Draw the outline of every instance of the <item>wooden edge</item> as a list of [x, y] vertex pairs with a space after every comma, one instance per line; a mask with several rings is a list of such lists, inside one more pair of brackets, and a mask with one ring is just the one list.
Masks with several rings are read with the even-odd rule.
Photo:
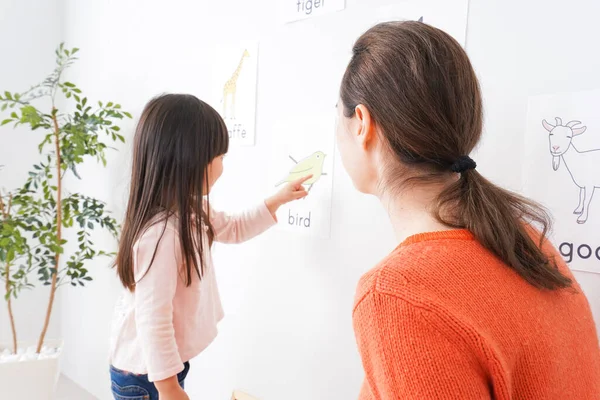
[[231, 400], [260, 400], [257, 398], [252, 396], [238, 390], [235, 390], [232, 395], [232, 396]]

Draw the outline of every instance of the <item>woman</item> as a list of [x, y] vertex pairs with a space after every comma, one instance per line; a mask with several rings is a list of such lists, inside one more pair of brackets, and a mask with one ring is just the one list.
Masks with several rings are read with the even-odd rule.
[[451, 36], [437, 29], [419, 22], [394, 22], [377, 25], [358, 38], [341, 85], [337, 136], [343, 163], [359, 192], [376, 195], [389, 213], [400, 246], [360, 280], [353, 316], [357, 340], [366, 375], [360, 399], [600, 399], [600, 353], [596, 330], [588, 302], [561, 257], [546, 240], [550, 219], [536, 203], [493, 185], [476, 171], [476, 164], [469, 156], [482, 134], [482, 100], [477, 78], [465, 52]]

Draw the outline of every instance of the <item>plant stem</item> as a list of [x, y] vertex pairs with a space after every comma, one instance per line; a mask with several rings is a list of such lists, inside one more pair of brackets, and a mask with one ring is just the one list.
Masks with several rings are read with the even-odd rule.
[[[10, 263], [7, 262], [5, 269], [5, 280], [6, 284], [5, 287], [7, 295], [7, 301], [8, 313], [11, 327], [13, 343], [13, 354], [17, 354], [17, 335], [16, 331], [14, 315], [12, 309], [12, 302], [10, 292]], [[12, 203], [12, 193], [9, 197], [8, 205], [6, 209], [2, 200], [0, 196], [0, 210], [2, 214], [4, 220], [7, 220], [10, 214]]]
[[6, 267], [6, 274], [5, 278], [6, 282], [6, 291], [8, 295], [7, 301], [8, 313], [11, 327], [13, 343], [13, 354], [17, 354], [17, 335], [16, 331], [14, 315], [12, 309], [12, 304], [11, 295], [9, 294], [10, 288], [10, 264], [7, 263], [5, 269]]
[[[56, 160], [57, 192], [57, 198], [56, 202], [57, 206], [57, 216], [56, 220], [57, 228], [56, 236], [59, 247], [62, 240], [62, 190], [61, 167], [60, 144], [60, 139], [59, 135], [60, 131], [56, 115], [56, 110], [53, 106], [52, 118], [54, 125]], [[49, 300], [43, 329], [40, 335], [36, 352], [40, 354], [47, 331], [53, 307], [54, 300], [57, 287], [58, 267], [59, 269], [60, 252], [57, 251], [55, 255], [55, 265], [52, 277]]]

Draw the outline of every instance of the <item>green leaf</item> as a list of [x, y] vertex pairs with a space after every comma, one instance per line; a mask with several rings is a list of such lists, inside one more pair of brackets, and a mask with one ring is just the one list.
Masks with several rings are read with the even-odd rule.
[[6, 103], [2, 105], [1, 110], [1, 111], [5, 111], [7, 108], [8, 104]]
[[70, 88], [74, 88], [76, 86], [73, 83], [69, 82], [65, 82], [64, 85]]
[[113, 104], [114, 103], [110, 102], [106, 104], [106, 107], [109, 108], [113, 106]]
[[132, 119], [132, 115], [128, 112], [123, 112], [124, 115], [131, 119]]
[[21, 108], [22, 117], [21, 120], [22, 123], [28, 123], [32, 125], [33, 126], [35, 126], [39, 124], [43, 121], [42, 117], [39, 115], [37, 109], [32, 106], [28, 105]]
[[77, 53], [80, 49], [78, 48], [73, 48], [72, 51], [73, 56], [76, 52]]
[[13, 261], [15, 256], [15, 249], [11, 247], [10, 249], [9, 247], [6, 257], [6, 262], [9, 263]]
[[0, 124], [0, 126], [6, 125], [7, 124], [13, 121], [13, 119], [7, 119], [3, 120]]
[[89, 221], [87, 225], [89, 229], [93, 229], [94, 227], [94, 225], [90, 222]]

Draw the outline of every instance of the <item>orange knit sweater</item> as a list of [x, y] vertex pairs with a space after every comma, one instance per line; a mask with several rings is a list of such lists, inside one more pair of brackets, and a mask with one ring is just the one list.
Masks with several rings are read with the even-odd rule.
[[[420, 399], [494, 399], [577, 400], [600, 399], [600, 349], [596, 330], [588, 302], [577, 284], [570, 290], [542, 291], [533, 287], [479, 244], [468, 231], [457, 230], [417, 235], [408, 239], [374, 269], [364, 276], [359, 284], [353, 318], [357, 341], [366, 376], [359, 399]], [[560, 260], [560, 268], [570, 276], [567, 266]]]

